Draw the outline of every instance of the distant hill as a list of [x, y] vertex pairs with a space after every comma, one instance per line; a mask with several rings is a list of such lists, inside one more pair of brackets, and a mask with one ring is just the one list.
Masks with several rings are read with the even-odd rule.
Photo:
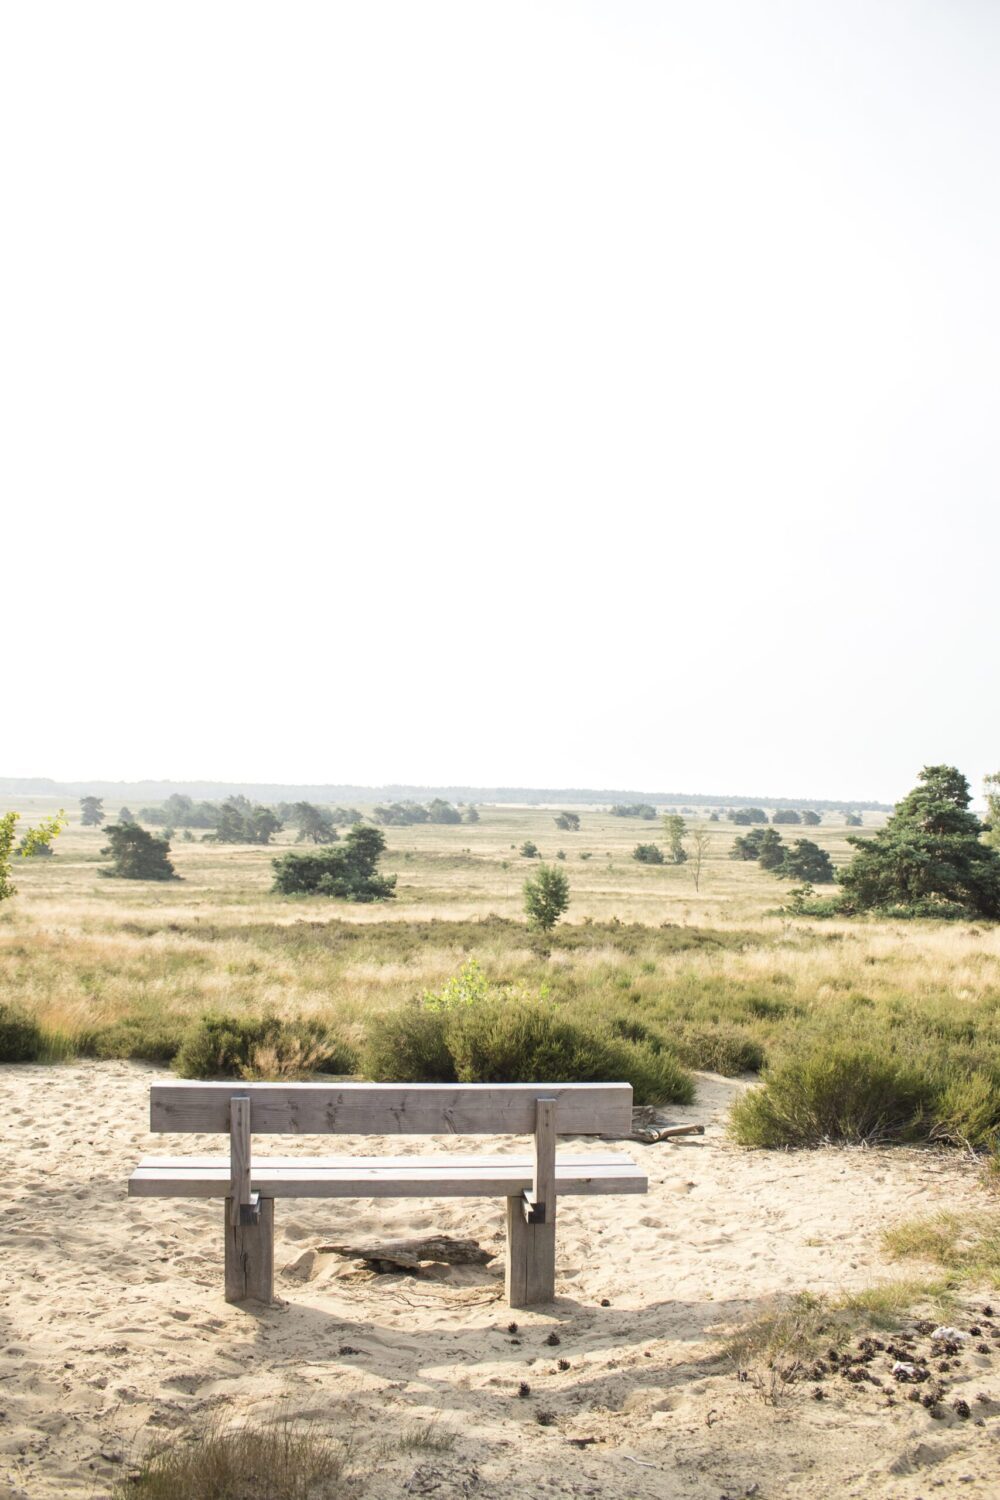
[[368, 803], [409, 799], [423, 801], [435, 796], [454, 802], [489, 804], [614, 804], [644, 802], [659, 806], [730, 807], [755, 805], [776, 808], [811, 809], [817, 811], [892, 811], [891, 805], [872, 800], [793, 798], [756, 794], [719, 794], [637, 791], [609, 788], [531, 788], [452, 786], [317, 784], [308, 785], [145, 780], [132, 782], [92, 781], [58, 782], [49, 778], [0, 778], [0, 796], [17, 797], [36, 796], [76, 798], [87, 794], [130, 802], [155, 803], [176, 792], [201, 800], [218, 800], [238, 793], [267, 804], [304, 800], [319, 803]]

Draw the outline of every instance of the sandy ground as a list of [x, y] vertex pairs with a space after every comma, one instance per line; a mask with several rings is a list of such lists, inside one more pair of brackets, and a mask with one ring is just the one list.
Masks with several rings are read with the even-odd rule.
[[[976, 1171], [955, 1153], [833, 1150], [793, 1154], [744, 1153], [725, 1145], [721, 1122], [737, 1082], [702, 1076], [698, 1103], [672, 1116], [709, 1125], [703, 1140], [628, 1148], [649, 1172], [648, 1196], [565, 1200], [560, 1207], [558, 1303], [546, 1311], [511, 1314], [502, 1300], [502, 1206], [497, 1202], [279, 1202], [276, 1210], [279, 1307], [240, 1310], [223, 1302], [221, 1203], [126, 1198], [127, 1173], [143, 1152], [222, 1149], [221, 1140], [147, 1134], [148, 1067], [114, 1063], [0, 1068], [5, 1167], [0, 1249], [0, 1494], [35, 1499], [107, 1496], [111, 1480], [148, 1446], [213, 1418], [298, 1414], [350, 1439], [363, 1493], [377, 1500], [414, 1495], [681, 1497], [685, 1500], [849, 1496], [912, 1500], [935, 1493], [975, 1497], [1000, 1494], [1000, 1353], [967, 1356], [949, 1394], [972, 1402], [973, 1418], [942, 1417], [867, 1385], [830, 1384], [823, 1402], [800, 1384], [773, 1406], [718, 1357], [721, 1334], [783, 1292], [850, 1290], [899, 1273], [879, 1256], [879, 1232], [889, 1223], [940, 1208], [981, 1203]], [[440, 1269], [420, 1278], [374, 1276], [314, 1246], [343, 1236], [401, 1237], [432, 1230], [476, 1238], [500, 1253], [487, 1269]], [[337, 1142], [337, 1150], [429, 1152], [428, 1140]], [[452, 1442], [440, 1452], [407, 1443], [433, 1419]], [[441, 1150], [483, 1150], [483, 1141], [440, 1141]], [[259, 1138], [256, 1145], [287, 1152], [295, 1146]], [[330, 1140], [296, 1145], [331, 1150]]]

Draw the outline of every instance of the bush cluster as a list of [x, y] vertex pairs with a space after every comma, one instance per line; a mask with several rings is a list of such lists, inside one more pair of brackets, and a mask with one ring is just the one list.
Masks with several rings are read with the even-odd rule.
[[764, 1075], [763, 1084], [733, 1105], [730, 1130], [740, 1144], [757, 1147], [810, 1147], [828, 1142], [853, 1144], [883, 1142], [940, 1141], [983, 1149], [996, 1149], [1000, 1136], [1000, 1061], [995, 1046], [956, 1045], [949, 1037], [924, 1037], [920, 1046], [871, 1029], [858, 1041], [830, 1035], [815, 1038], [805, 1049], [780, 1056]]
[[271, 1015], [257, 1016], [210, 1013], [201, 1016], [185, 1033], [173, 1062], [175, 1072], [186, 1078], [255, 1078], [300, 1077], [315, 1073], [351, 1073], [356, 1063], [355, 1054], [318, 1019], [286, 1019]]
[[571, 1018], [544, 993], [533, 997], [515, 989], [488, 984], [475, 964], [463, 970], [464, 981], [457, 990], [450, 987], [375, 1018], [370, 1024], [361, 1063], [367, 1076], [383, 1082], [554, 1082], [626, 1081], [632, 1083], [636, 1103], [689, 1103], [693, 1097], [693, 1080], [672, 1052], [657, 1037], [623, 1035], [610, 1024]]

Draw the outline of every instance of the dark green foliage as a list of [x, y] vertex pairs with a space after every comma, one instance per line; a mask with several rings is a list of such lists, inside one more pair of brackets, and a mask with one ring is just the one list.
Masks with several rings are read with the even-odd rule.
[[526, 840], [521, 846], [519, 852], [522, 857], [527, 858], [536, 858], [540, 857], [540, 852], [532, 840]]
[[580, 825], [580, 816], [574, 812], [562, 811], [554, 819], [555, 825], [560, 829], [566, 831], [579, 831]]
[[362, 903], [391, 898], [395, 893], [396, 876], [379, 876], [377, 869], [379, 859], [385, 848], [385, 837], [381, 830], [365, 824], [354, 824], [341, 846], [308, 853], [289, 853], [271, 861], [276, 874], [272, 890], [287, 895], [320, 895]]
[[653, 865], [663, 865], [665, 861], [665, 856], [658, 846], [654, 844], [640, 844], [636, 845], [632, 852], [632, 858], [641, 863]]
[[765, 809], [754, 807], [750, 807], [732, 811], [728, 814], [731, 823], [741, 826], [747, 826], [755, 824], [765, 824], [769, 821]]
[[261, 845], [267, 845], [282, 826], [281, 821], [272, 809], [249, 801], [246, 797], [240, 795], [229, 798], [221, 804], [213, 838], [216, 842]]
[[786, 851], [780, 834], [774, 828], [767, 828], [762, 831], [757, 853], [758, 863], [762, 869], [774, 872], [780, 870], [783, 865]]
[[429, 1009], [417, 1000], [404, 1007], [375, 1016], [369, 1023], [362, 1058], [362, 1067], [366, 1076], [380, 1082], [457, 1082], [455, 1066], [446, 1038], [449, 1017], [445, 1011]]
[[847, 812], [844, 819], [846, 825], [852, 827], [863, 827], [863, 820], [861, 816], [853, 813]]
[[462, 817], [463, 821], [468, 824], [476, 824], [480, 822], [480, 814], [475, 806], [471, 805], [464, 810]]
[[858, 851], [841, 876], [843, 911], [850, 912], [919, 906], [932, 912], [936, 906], [962, 909], [968, 916], [1000, 919], [1000, 853], [981, 841], [983, 825], [969, 808], [970, 794], [967, 779], [953, 766], [931, 766], [921, 772], [918, 786], [901, 801], [885, 826], [869, 839], [853, 836], [848, 841]]
[[448, 1029], [448, 1042], [459, 1082], [554, 1082], [627, 1081], [633, 1085], [636, 1103], [689, 1103], [694, 1096], [693, 1081], [671, 1052], [657, 1050], [647, 1042], [630, 1042], [596, 1026], [566, 1019], [551, 1007], [533, 1002], [496, 1000], [471, 1007], [453, 1014]]
[[428, 822], [428, 809], [417, 803], [408, 801], [377, 805], [374, 809], [373, 816], [377, 822], [386, 826], [407, 826]]
[[713, 822], [719, 822], [720, 820], [719, 813], [716, 811], [712, 811], [709, 815], [708, 821]]
[[43, 1049], [43, 1034], [35, 1021], [17, 1006], [0, 1002], [0, 1063], [20, 1063], [37, 1061]]
[[169, 857], [170, 845], [167, 840], [158, 838], [134, 823], [108, 825], [106, 832], [109, 842], [100, 852], [112, 858], [112, 869], [101, 869], [102, 876], [138, 880], [161, 881], [177, 878]]
[[92, 796], [85, 796], [80, 799], [81, 815], [81, 824], [85, 827], [99, 827], [105, 820], [105, 815], [102, 807], [103, 799]]
[[670, 1032], [671, 1042], [679, 1060], [688, 1067], [715, 1072], [727, 1077], [759, 1072], [765, 1063], [766, 1055], [763, 1044], [744, 1027], [728, 1022], [707, 1023], [701, 1024], [685, 1024]]
[[[175, 828], [215, 828], [219, 820], [220, 804], [208, 802], [196, 802], [185, 794], [173, 793], [159, 806], [140, 808], [139, 821], [153, 825]], [[126, 821], [123, 810], [118, 821]]]
[[643, 803], [636, 803], [632, 804], [615, 804], [610, 809], [611, 815], [618, 817], [638, 818], [649, 821], [654, 820], [656, 816], [656, 809], [651, 805]]
[[123, 806], [119, 813], [117, 821], [121, 823], [136, 822], [135, 816], [127, 806]]
[[287, 820], [297, 829], [297, 842], [311, 842], [315, 844], [329, 844], [338, 841], [338, 834], [330, 813], [306, 801], [300, 801], [291, 806]]
[[803, 817], [796, 811], [792, 809], [779, 809], [773, 815], [771, 822], [776, 825], [780, 824], [795, 825], [802, 823]]
[[762, 1147], [815, 1146], [827, 1141], [841, 1143], [912, 1140], [928, 1133], [924, 1121], [933, 1114], [935, 1089], [932, 1081], [918, 1065], [867, 1045], [825, 1040], [801, 1054], [785, 1058], [767, 1072], [762, 1087], [747, 1094], [734, 1105], [731, 1114], [731, 1131], [740, 1144]]
[[811, 840], [801, 838], [794, 841], [787, 850], [778, 872], [783, 877], [797, 880], [810, 884], [829, 884], [835, 880], [835, 872], [829, 853], [821, 849]]
[[314, 1073], [347, 1073], [352, 1071], [356, 1060], [353, 1052], [329, 1032], [323, 1023], [314, 1019], [288, 1020], [273, 1015], [257, 1016], [210, 1013], [202, 1016], [187, 1030], [174, 1060], [175, 1071], [185, 1078], [243, 1078], [265, 1074], [282, 1077]]
[[811, 809], [807, 809], [802, 811], [802, 824], [808, 826], [819, 826], [822, 820], [820, 815]]
[[452, 804], [439, 798], [435, 798], [427, 805], [427, 822], [434, 824], [460, 824], [462, 820], [462, 814]]
[[750, 862], [759, 859], [761, 841], [766, 831], [762, 828], [754, 828], [749, 834], [737, 836], [730, 851], [729, 857], [734, 860]]
[[79, 1039], [77, 1049], [80, 1055], [103, 1059], [127, 1059], [161, 1063], [170, 1063], [179, 1051], [190, 1022], [182, 1017], [144, 1015], [125, 1017], [111, 1024], [93, 1031], [83, 1033]]
[[550, 932], [568, 908], [570, 899], [568, 878], [563, 872], [544, 864], [525, 881], [523, 889], [525, 910], [531, 926], [544, 932]]

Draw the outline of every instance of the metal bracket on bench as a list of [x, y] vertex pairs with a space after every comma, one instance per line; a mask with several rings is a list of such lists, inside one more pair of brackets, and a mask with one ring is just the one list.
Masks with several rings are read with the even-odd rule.
[[522, 1195], [522, 1210], [526, 1224], [544, 1224], [546, 1220], [546, 1206], [544, 1202], [536, 1202], [526, 1190]]
[[240, 1203], [239, 1208], [240, 1227], [257, 1225], [260, 1220], [260, 1196], [259, 1192], [252, 1192], [249, 1203]]

